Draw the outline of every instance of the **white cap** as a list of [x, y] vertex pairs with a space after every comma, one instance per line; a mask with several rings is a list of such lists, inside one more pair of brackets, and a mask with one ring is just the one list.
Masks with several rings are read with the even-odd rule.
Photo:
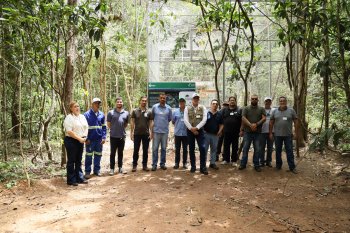
[[199, 97], [200, 97], [197, 93], [193, 93], [192, 98]]
[[266, 97], [265, 96], [264, 101], [271, 100], [272, 102], [272, 98], [270, 97]]
[[93, 98], [92, 103], [99, 102], [101, 103], [101, 100], [98, 98]]

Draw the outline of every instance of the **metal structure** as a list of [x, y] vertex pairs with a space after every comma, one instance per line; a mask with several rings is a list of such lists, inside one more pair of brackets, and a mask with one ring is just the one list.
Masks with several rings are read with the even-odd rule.
[[[164, 27], [148, 26], [149, 34], [147, 53], [148, 55], [148, 78], [150, 82], [165, 81], [179, 82], [180, 81], [194, 81], [206, 99], [215, 98], [214, 79], [214, 68], [213, 61], [206, 34], [198, 34], [195, 26], [196, 22], [196, 18], [200, 16], [200, 8], [192, 4], [177, 0], [171, 0], [166, 4], [154, 1], [149, 2], [149, 12], [157, 12], [157, 17], [163, 21]], [[287, 85], [281, 81], [285, 79], [285, 57], [286, 53], [283, 47], [278, 45], [277, 32], [277, 28], [271, 21], [270, 7], [269, 2], [263, 1], [254, 1], [256, 5], [256, 10], [249, 16], [253, 18], [255, 35], [258, 47], [258, 51], [255, 51], [256, 63], [251, 72], [250, 76], [252, 80], [249, 84], [249, 92], [258, 94], [262, 98], [265, 96], [275, 96], [279, 89], [285, 90]], [[221, 68], [219, 81], [221, 99], [224, 100], [231, 95], [237, 95], [241, 103], [244, 89], [243, 82], [239, 80], [231, 80], [233, 64], [226, 59]], [[188, 39], [185, 48], [180, 50], [174, 58], [173, 53], [177, 38], [180, 38], [183, 34], [188, 34]], [[224, 41], [224, 34], [218, 31], [212, 34], [212, 40], [217, 46]], [[238, 45], [241, 48], [248, 48], [248, 42], [244, 41]], [[248, 61], [248, 57], [242, 55], [242, 65]], [[230, 46], [234, 43], [235, 37], [229, 41]]]

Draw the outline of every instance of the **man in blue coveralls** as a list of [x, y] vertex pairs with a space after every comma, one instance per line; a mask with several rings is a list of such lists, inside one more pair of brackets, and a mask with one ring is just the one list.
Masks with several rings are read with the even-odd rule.
[[100, 176], [100, 163], [102, 155], [102, 147], [105, 142], [106, 138], [106, 128], [105, 117], [103, 112], [99, 110], [101, 102], [100, 98], [94, 98], [92, 102], [92, 106], [90, 110], [84, 113], [84, 115], [88, 123], [89, 127], [88, 136], [87, 135], [86, 146], [85, 169], [85, 178], [89, 180], [91, 172], [92, 159], [94, 156], [94, 163], [93, 172], [95, 176]]

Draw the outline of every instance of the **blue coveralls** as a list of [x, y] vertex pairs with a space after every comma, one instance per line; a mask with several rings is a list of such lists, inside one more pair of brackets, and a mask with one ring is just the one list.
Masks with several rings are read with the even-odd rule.
[[97, 175], [100, 171], [100, 163], [102, 155], [102, 147], [103, 147], [101, 143], [103, 139], [106, 139], [106, 128], [105, 117], [103, 112], [99, 111], [96, 113], [91, 109], [83, 114], [84, 115], [89, 125], [89, 129], [87, 138], [90, 142], [90, 144], [86, 145], [85, 168], [85, 174], [91, 174], [92, 157], [94, 157], [94, 162], [93, 173]]

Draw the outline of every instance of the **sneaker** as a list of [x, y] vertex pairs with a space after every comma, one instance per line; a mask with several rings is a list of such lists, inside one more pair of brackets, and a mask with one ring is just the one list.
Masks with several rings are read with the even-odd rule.
[[256, 166], [254, 167], [255, 171], [259, 172], [263, 171], [262, 170], [260, 166]]
[[183, 166], [183, 169], [187, 170], [188, 168], [188, 167], [185, 163]]
[[158, 170], [157, 169], [156, 165], [155, 167], [154, 165], [151, 170], [154, 171]]
[[209, 167], [215, 170], [218, 170], [220, 168], [215, 164], [210, 164]]
[[91, 178], [91, 175], [89, 174], [85, 174], [84, 177], [86, 180], [87, 180]]
[[239, 168], [239, 170], [243, 170], [246, 169], [246, 166], [242, 165], [240, 165]]
[[134, 166], [133, 165], [132, 172], [136, 172], [137, 168], [138, 167]]
[[167, 168], [164, 164], [163, 166], [161, 166], [162, 171], [163, 170], [167, 170]]
[[127, 174], [127, 171], [125, 170], [121, 167], [120, 167], [118, 172], [121, 174]]
[[143, 171], [149, 171], [149, 168], [147, 166], [143, 166]]
[[232, 162], [232, 166], [234, 167], [238, 167], [238, 166], [237, 162]]
[[114, 174], [114, 169], [110, 169], [109, 175], [113, 176]]
[[272, 166], [271, 162], [266, 162], [266, 166], [271, 167], [272, 167]]
[[205, 174], [203, 175], [208, 175], [208, 172], [206, 168], [202, 168], [204, 169], [200, 169], [200, 173]]
[[228, 162], [224, 160], [224, 161], [221, 162], [221, 165], [225, 165], [229, 163]]
[[295, 167], [294, 169], [290, 170], [293, 174], [298, 174], [298, 172]]
[[196, 167], [191, 167], [190, 172], [193, 173], [196, 171]]
[[100, 177], [101, 175], [102, 177], [101, 172], [95, 172], [94, 175]]
[[88, 184], [88, 181], [84, 179], [85, 180], [78, 181], [79, 184]]
[[174, 164], [176, 165], [172, 168], [177, 169], [179, 168], [179, 164]]

